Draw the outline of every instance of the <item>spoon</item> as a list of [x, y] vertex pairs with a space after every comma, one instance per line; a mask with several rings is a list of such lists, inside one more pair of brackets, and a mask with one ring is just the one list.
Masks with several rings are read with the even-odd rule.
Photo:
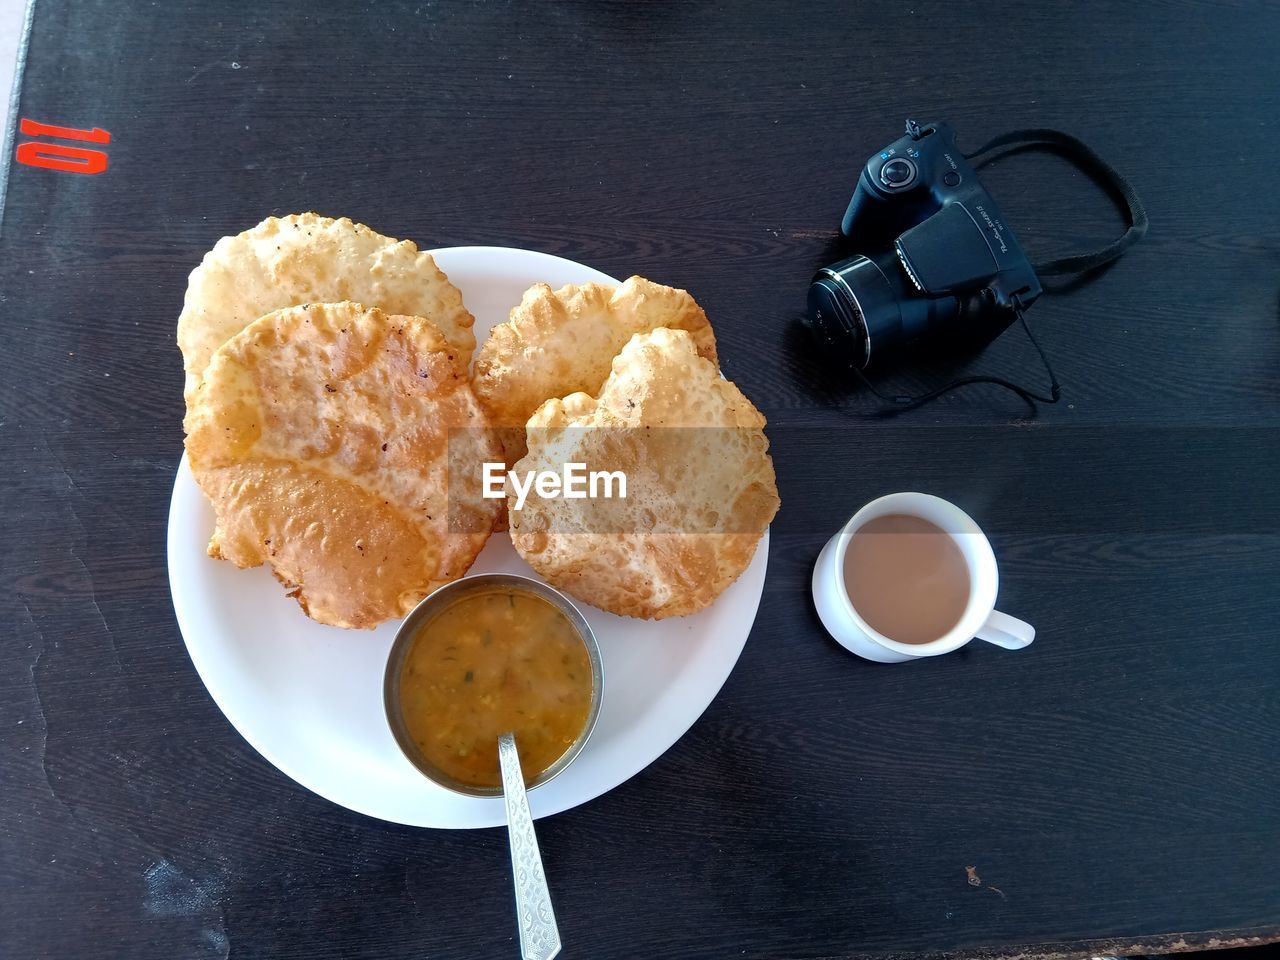
[[498, 738], [498, 748], [508, 826], [521, 950], [523, 960], [550, 960], [559, 954], [562, 946], [539, 851], [514, 735], [509, 731]]

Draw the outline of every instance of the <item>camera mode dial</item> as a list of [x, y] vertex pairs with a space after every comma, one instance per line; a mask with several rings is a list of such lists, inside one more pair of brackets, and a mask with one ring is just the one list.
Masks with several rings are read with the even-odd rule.
[[880, 168], [879, 177], [881, 184], [890, 189], [901, 189], [913, 183], [917, 175], [917, 168], [913, 161], [904, 157], [895, 157], [885, 162]]

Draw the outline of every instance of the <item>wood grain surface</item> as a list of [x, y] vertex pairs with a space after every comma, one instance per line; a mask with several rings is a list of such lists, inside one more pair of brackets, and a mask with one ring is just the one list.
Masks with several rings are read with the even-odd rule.
[[[273, 214], [316, 208], [431, 246], [487, 243], [531, 248], [689, 288], [714, 319], [725, 371], [768, 415], [782, 498], [759, 617], [739, 665], [700, 722], [655, 764], [610, 794], [538, 825], [567, 958], [790, 958], [1059, 955], [1226, 946], [1280, 938], [1280, 487], [1280, 206], [1276, 199], [1280, 7], [1234, 2], [785, 4], [652, 2], [291, 4], [37, 0], [17, 113], [38, 121], [110, 130], [110, 170], [95, 178], [11, 165], [0, 237], [0, 956], [19, 958], [503, 958], [517, 955], [504, 831], [428, 832], [373, 822], [307, 793], [251, 751], [208, 698], [185, 652], [170, 606], [164, 550], [169, 491], [181, 449], [182, 367], [172, 339], [188, 273], [215, 240]], [[1090, 283], [1045, 298], [1029, 315], [1064, 384], [1064, 403], [1029, 414], [1017, 398], [981, 387], [889, 421], [865, 393], [830, 373], [796, 327], [810, 274], [839, 255], [835, 230], [860, 164], [913, 117], [950, 121], [970, 148], [1011, 127], [1054, 126], [1084, 137], [1130, 177], [1151, 212], [1150, 237]], [[807, 588], [821, 543], [864, 501], [901, 488], [953, 498], [989, 530], [1002, 566], [1001, 607], [1037, 624], [1038, 641], [1020, 654], [978, 645], [939, 659], [886, 668], [850, 657], [822, 633]], [[1035, 256], [1093, 247], [1119, 228], [1118, 216], [1085, 178], [1056, 158], [1024, 153], [989, 165], [982, 176]], [[884, 380], [914, 390], [962, 371], [1039, 378], [1028, 343], [1012, 330], [980, 353], [891, 371]]]

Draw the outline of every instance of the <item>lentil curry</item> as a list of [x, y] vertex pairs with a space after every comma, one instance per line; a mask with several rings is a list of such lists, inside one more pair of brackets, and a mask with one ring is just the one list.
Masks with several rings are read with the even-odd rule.
[[593, 676], [588, 650], [575, 627], [555, 606], [537, 595], [506, 587], [464, 595], [418, 629], [400, 676], [400, 706], [407, 731], [427, 760], [453, 779], [476, 787], [500, 787], [501, 781], [496, 741], [501, 734], [514, 731], [525, 779], [532, 782], [558, 760], [578, 738], [586, 724], [592, 700]]

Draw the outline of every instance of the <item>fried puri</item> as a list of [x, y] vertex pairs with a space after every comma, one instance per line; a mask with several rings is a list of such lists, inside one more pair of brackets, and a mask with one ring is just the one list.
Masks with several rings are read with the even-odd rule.
[[627, 497], [575, 499], [529, 496], [521, 510], [515, 510], [515, 495], [508, 497], [510, 532], [517, 551], [548, 583], [614, 614], [656, 619], [693, 613], [710, 605], [748, 567], [759, 540], [780, 505], [762, 416], [733, 383], [722, 378], [713, 362], [699, 355], [696, 339], [689, 332], [664, 328], [633, 336], [615, 359], [597, 397], [581, 392], [543, 403], [527, 422], [528, 453], [515, 465], [515, 471], [560, 471], [563, 463], [581, 462], [591, 471], [622, 471], [627, 477]]
[[213, 354], [223, 344], [261, 316], [285, 307], [321, 302], [356, 301], [394, 315], [419, 316], [433, 321], [460, 358], [469, 363], [475, 345], [472, 316], [464, 307], [461, 295], [427, 253], [420, 252], [414, 243], [390, 238], [345, 218], [334, 220], [311, 212], [278, 218], [270, 217], [246, 232], [221, 239], [191, 274], [176, 334], [186, 373], [185, 398], [190, 401]]
[[698, 354], [713, 364], [717, 362], [714, 334], [703, 310], [686, 291], [665, 286], [634, 276], [618, 287], [592, 283], [565, 286], [557, 290], [542, 282], [528, 289], [508, 320], [494, 328], [476, 356], [474, 390], [502, 440], [508, 464], [516, 462], [525, 452], [524, 428], [528, 420], [544, 401], [582, 391], [595, 397], [610, 372], [612, 361], [633, 335], [664, 327], [687, 331]]
[[478, 464], [500, 457], [469, 384], [467, 357], [431, 321], [347, 302], [292, 307], [269, 313], [238, 332], [215, 350], [188, 408], [186, 447], [194, 476], [214, 506], [217, 518], [208, 553], [245, 568], [267, 563], [307, 614], [320, 623], [367, 629], [387, 619], [404, 615], [431, 590], [466, 573], [490, 534], [502, 501], [482, 500]]

